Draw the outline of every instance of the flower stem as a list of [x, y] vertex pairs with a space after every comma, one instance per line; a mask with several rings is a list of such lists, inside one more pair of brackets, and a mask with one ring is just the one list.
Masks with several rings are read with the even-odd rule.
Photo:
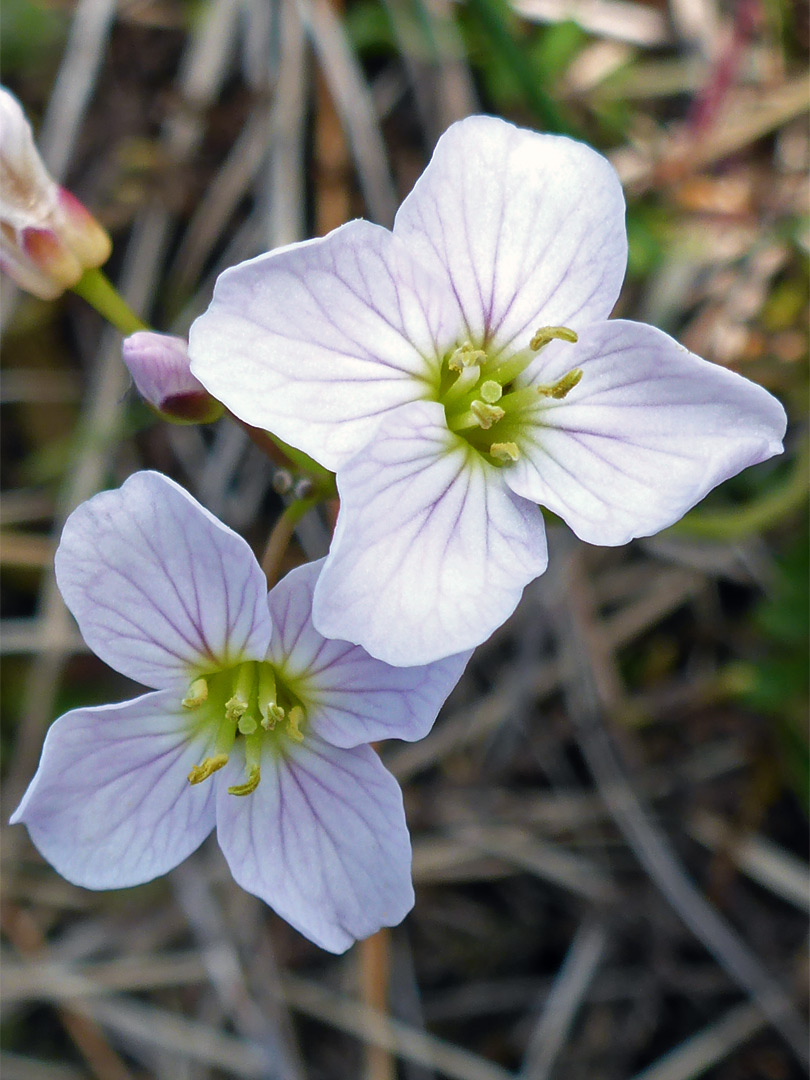
[[305, 514], [319, 502], [321, 495], [316, 495], [303, 499], [296, 500], [286, 507], [271, 531], [261, 562], [261, 566], [266, 576], [269, 589], [273, 586], [277, 580], [282, 559], [292, 538], [295, 527]]
[[141, 330], [150, 329], [132, 310], [118, 291], [99, 268], [86, 270], [78, 282], [73, 286], [73, 290], [87, 302], [104, 318], [126, 336]]

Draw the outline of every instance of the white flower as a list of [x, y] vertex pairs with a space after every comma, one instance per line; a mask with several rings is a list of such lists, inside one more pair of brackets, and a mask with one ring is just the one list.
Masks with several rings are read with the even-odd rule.
[[400, 921], [412, 906], [411, 851], [399, 787], [368, 743], [390, 737], [411, 740], [425, 736], [470, 654], [418, 669], [391, 668], [346, 642], [325, 640], [311, 625], [311, 598], [320, 563], [309, 564], [290, 573], [268, 595], [263, 574], [247, 544], [166, 477], [145, 471], [130, 478], [120, 490], [99, 494], [78, 508], [67, 521], [55, 561], [59, 586], [89, 646], [114, 669], [157, 690], [122, 704], [76, 709], [59, 718], [47, 734], [40, 766], [12, 821], [25, 823], [40, 853], [69, 881], [95, 890], [135, 885], [167, 872], [195, 850], [216, 825], [219, 843], [236, 881], [322, 947], [340, 953], [356, 939]]
[[22, 287], [42, 299], [53, 299], [78, 282], [85, 269], [101, 266], [110, 255], [111, 243], [106, 232], [80, 202], [49, 175], [35, 146], [31, 129], [17, 100], [6, 88], [0, 87], [0, 266]]
[[583, 144], [519, 129], [496, 118], [473, 117], [453, 125], [440, 140], [429, 166], [399, 210], [392, 233], [359, 220], [323, 238], [293, 245], [228, 270], [218, 280], [210, 309], [191, 327], [191, 369], [211, 393], [245, 422], [271, 431], [336, 472], [342, 506], [332, 547], [314, 595], [314, 621], [322, 633], [355, 641], [391, 664], [423, 663], [481, 642], [512, 612], [526, 583], [544, 571], [548, 559], [540, 503], [564, 518], [577, 535], [592, 543], [615, 545], [667, 528], [724, 479], [781, 451], [785, 411], [764, 389], [695, 356], [652, 326], [609, 319], [627, 265], [624, 202], [619, 180], [606, 160]]

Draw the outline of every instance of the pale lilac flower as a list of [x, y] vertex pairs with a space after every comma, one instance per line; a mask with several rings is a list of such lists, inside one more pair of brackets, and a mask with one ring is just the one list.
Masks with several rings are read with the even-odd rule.
[[17, 99], [6, 88], [0, 87], [0, 267], [22, 287], [42, 299], [53, 299], [78, 282], [85, 269], [101, 266], [110, 255], [111, 243], [106, 232], [75, 196], [57, 184], [47, 171], [34, 143], [32, 131]]
[[618, 178], [606, 160], [580, 142], [525, 131], [492, 117], [472, 117], [453, 125], [440, 140], [429, 166], [399, 210], [392, 232], [362, 221], [351, 222], [324, 238], [293, 245], [232, 268], [220, 277], [209, 310], [191, 327], [191, 369], [209, 391], [245, 422], [272, 431], [335, 472], [342, 506], [330, 554], [315, 591], [314, 621], [322, 633], [352, 640], [391, 664], [422, 663], [481, 642], [511, 613], [528, 581], [545, 571], [547, 555], [540, 503], [562, 517], [580, 538], [612, 546], [667, 528], [725, 478], [781, 451], [785, 411], [765, 390], [694, 355], [651, 326], [608, 318], [621, 288], [626, 262], [624, 202]]
[[38, 850], [69, 881], [97, 890], [135, 885], [167, 872], [194, 851], [216, 825], [219, 843], [236, 881], [322, 947], [340, 953], [356, 939], [401, 920], [412, 905], [411, 852], [399, 787], [368, 742], [389, 737], [412, 740], [425, 735], [469, 656], [464, 654], [420, 669], [391, 668], [346, 642], [325, 640], [311, 625], [311, 597], [320, 564], [295, 569], [267, 595], [263, 573], [246, 543], [165, 476], [145, 471], [132, 476], [119, 490], [99, 494], [77, 509], [66, 524], [55, 562], [59, 586], [89, 646], [114, 669], [157, 690], [125, 703], [72, 710], [57, 720], [47, 735], [40, 766], [12, 821], [25, 823]]
[[187, 340], [178, 336], [148, 331], [139, 331], [124, 339], [122, 346], [123, 359], [140, 394], [151, 407], [166, 419], [183, 422], [203, 423], [215, 420], [222, 414], [223, 408], [190, 372]]

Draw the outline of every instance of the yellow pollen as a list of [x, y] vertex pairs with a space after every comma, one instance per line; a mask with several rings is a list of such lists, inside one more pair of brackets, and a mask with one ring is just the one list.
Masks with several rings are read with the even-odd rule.
[[226, 719], [231, 722], [238, 722], [247, 710], [248, 706], [247, 700], [236, 693], [225, 703], [225, 711]]
[[288, 730], [289, 736], [296, 742], [302, 742], [304, 737], [299, 727], [304, 720], [304, 711], [300, 705], [295, 705], [289, 712], [287, 716]]
[[518, 460], [520, 456], [519, 450], [517, 446], [514, 442], [504, 442], [500, 443], [493, 443], [490, 448], [489, 453], [498, 460], [505, 462], [514, 462]]
[[539, 329], [532, 338], [530, 342], [530, 348], [534, 351], [539, 351], [551, 341], [556, 339], [574, 343], [578, 342], [578, 336], [576, 332], [565, 327], [559, 326], [547, 326]]
[[538, 385], [536, 388], [538, 394], [556, 399], [563, 399], [581, 380], [583, 373], [581, 369], [574, 369], [560, 378], [556, 383], [549, 385]]
[[503, 409], [496, 405], [492, 405], [483, 401], [475, 400], [470, 405], [470, 411], [475, 418], [478, 424], [482, 429], [487, 430], [504, 417], [505, 413]]
[[461, 372], [463, 368], [482, 363], [486, 360], [486, 353], [482, 350], [476, 349], [469, 341], [456, 348], [448, 361], [448, 368], [451, 370]]
[[255, 791], [259, 784], [260, 780], [260, 769], [259, 765], [254, 765], [249, 769], [248, 779], [245, 783], [228, 787], [228, 793], [237, 796], [246, 796]]
[[228, 755], [220, 753], [205, 759], [200, 764], [193, 767], [188, 775], [188, 781], [192, 784], [197, 784], [203, 781], [209, 777], [215, 772], [222, 768], [228, 762]]
[[274, 703], [268, 705], [262, 716], [261, 725], [265, 730], [272, 730], [280, 722], [285, 718], [285, 709]]
[[181, 702], [182, 706], [187, 709], [196, 709], [206, 702], [208, 695], [208, 685], [205, 678], [200, 677], [191, 684], [188, 694]]

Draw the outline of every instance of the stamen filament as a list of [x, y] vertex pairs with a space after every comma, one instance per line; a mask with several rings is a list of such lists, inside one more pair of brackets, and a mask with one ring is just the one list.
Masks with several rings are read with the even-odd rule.
[[242, 784], [228, 787], [228, 793], [238, 796], [245, 796], [250, 794], [258, 787], [261, 776], [261, 770], [260, 766], [262, 746], [262, 733], [246, 736], [245, 745], [246, 768], [248, 775], [247, 781]]
[[500, 400], [499, 404], [506, 414], [511, 414], [517, 412], [526, 407], [538, 405], [538, 389], [534, 386], [525, 386], [514, 390], [503, 396]]
[[285, 715], [284, 709], [277, 704], [276, 693], [276, 682], [273, 667], [268, 663], [259, 665], [258, 705], [261, 718], [261, 726], [266, 730], [271, 730]]
[[478, 382], [481, 373], [480, 369], [476, 364], [463, 369], [455, 382], [448, 389], [444, 395], [443, 399], [446, 406], [462, 398], [465, 394], [474, 389]]
[[[457, 432], [472, 428], [481, 428], [488, 430], [495, 423], [505, 415], [504, 410], [498, 406], [489, 406], [485, 403], [477, 400], [472, 402], [470, 408], [464, 412], [447, 419], [448, 428], [452, 431]], [[486, 410], [492, 410], [488, 416]]]
[[517, 353], [502, 363], [492, 368], [487, 371], [488, 377], [504, 386], [511, 382], [526, 369], [535, 358], [531, 351], [525, 350]]

